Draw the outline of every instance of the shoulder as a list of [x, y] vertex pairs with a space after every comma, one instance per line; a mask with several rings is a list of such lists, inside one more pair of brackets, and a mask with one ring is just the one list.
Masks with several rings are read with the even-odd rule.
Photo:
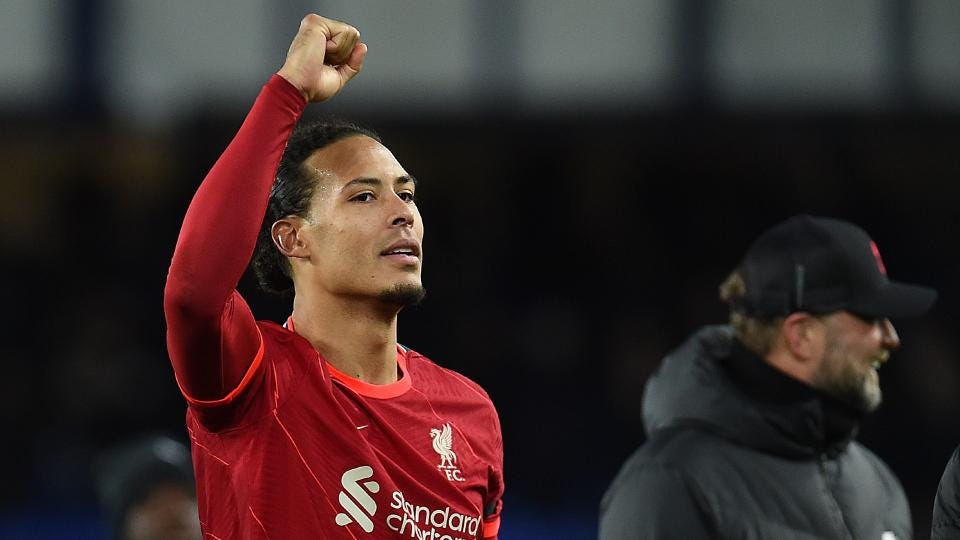
[[281, 343], [287, 343], [292, 342], [295, 334], [284, 327], [272, 321], [264, 320], [257, 320], [256, 323], [258, 329], [266, 342], [267, 340]]
[[[944, 470], [941, 480], [941, 492], [954, 496], [960, 495], [960, 445], [954, 451], [949, 460]], [[943, 491], [948, 489], [949, 492]]]
[[757, 477], [767, 474], [777, 477], [784, 477], [790, 474], [783, 464], [783, 460], [760, 450], [745, 446], [713, 432], [710, 427], [694, 422], [685, 422], [654, 432], [648, 439], [625, 463], [620, 473], [620, 481], [633, 484], [633, 490], [655, 499], [663, 481], [679, 485], [706, 510], [736, 493], [748, 497], [751, 492], [757, 489]]
[[669, 491], [674, 492], [680, 490], [692, 493], [700, 491], [696, 480], [704, 470], [714, 468], [720, 454], [740, 451], [738, 447], [726, 448], [732, 444], [710, 433], [687, 426], [674, 426], [656, 432], [627, 459], [618, 474], [607, 496], [611, 497], [613, 492], [621, 491], [636, 499], [650, 499], [652, 504], [658, 500], [658, 493], [662, 492], [667, 484], [673, 486]]
[[411, 349], [404, 347], [406, 354], [407, 367], [414, 379], [414, 386], [433, 397], [453, 397], [470, 402], [476, 402], [493, 409], [494, 405], [488, 393], [477, 383], [459, 372], [440, 366], [422, 354]]
[[306, 339], [273, 321], [257, 320], [257, 327], [262, 339], [264, 350], [264, 354], [274, 362], [281, 364], [291, 362], [301, 364], [316, 359], [316, 352]]
[[627, 460], [616, 476], [601, 503], [601, 513], [605, 513], [611, 509], [625, 503], [632, 507], [650, 510], [674, 504], [677, 498], [692, 499], [692, 492], [688, 474], [680, 468], [665, 464], [642, 459], [640, 450]]
[[665, 482], [685, 484], [693, 462], [684, 458], [692, 454], [688, 451], [693, 445], [688, 432], [681, 430], [670, 430], [666, 437], [654, 437], [642, 445], [624, 462], [609, 491], [625, 490], [635, 492], [640, 489], [651, 493], [658, 491], [658, 485]]
[[464, 375], [438, 365], [423, 355], [410, 349], [406, 349], [407, 368], [412, 376], [412, 388], [417, 391], [420, 398], [429, 402], [430, 407], [444, 415], [451, 414], [460, 419], [464, 426], [469, 426], [469, 431], [490, 444], [484, 446], [496, 457], [491, 459], [502, 461], [502, 435], [500, 419], [494, 403], [486, 391], [478, 384]]
[[705, 498], [691, 470], [691, 463], [684, 463], [681, 456], [686, 455], [689, 442], [684, 442], [684, 434], [680, 434], [679, 440], [673, 440], [665, 446], [659, 446], [660, 441], [649, 441], [641, 447], [625, 462], [601, 500], [599, 526], [599, 537], [603, 540], [617, 540], [629, 538], [673, 538], [694, 539], [711, 537], [709, 529], [713, 520], [713, 511]]
[[713, 432], [709, 425], [693, 421], [687, 421], [655, 431], [635, 454], [635, 458], [640, 462], [681, 470], [695, 470], [702, 466], [704, 462], [714, 463], [723, 456], [736, 455], [755, 452], [753, 450], [736, 443]]
[[960, 536], [960, 446], [954, 451], [945, 468], [937, 490], [933, 511], [932, 538], [955, 538]]

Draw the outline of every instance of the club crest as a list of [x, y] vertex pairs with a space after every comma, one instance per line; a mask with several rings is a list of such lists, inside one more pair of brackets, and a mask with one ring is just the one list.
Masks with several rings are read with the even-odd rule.
[[457, 456], [453, 449], [453, 431], [450, 423], [445, 423], [440, 429], [434, 428], [430, 430], [430, 436], [432, 440], [432, 446], [434, 450], [440, 457], [440, 463], [437, 468], [441, 471], [444, 472], [448, 480], [462, 482], [465, 480], [457, 464]]

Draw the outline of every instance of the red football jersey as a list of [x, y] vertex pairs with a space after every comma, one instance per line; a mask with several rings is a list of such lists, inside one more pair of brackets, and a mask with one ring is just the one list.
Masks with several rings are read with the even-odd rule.
[[187, 420], [193, 446], [201, 521], [205, 533], [216, 538], [359, 538], [471, 539], [496, 537], [502, 490], [502, 450], [498, 417], [489, 398], [478, 385], [410, 350], [398, 350], [398, 363], [403, 374], [395, 384], [371, 385], [338, 372], [300, 335], [272, 323], [260, 322], [263, 349], [238, 391], [219, 402], [190, 401]]
[[256, 320], [236, 287], [252, 255], [282, 151], [306, 104], [302, 94], [283, 79], [275, 75], [263, 90], [238, 133], [202, 183], [188, 209], [167, 278], [164, 299], [168, 349], [179, 386], [188, 400], [187, 425], [192, 443], [201, 525], [206, 539], [408, 538], [438, 540], [497, 538], [503, 489], [501, 436], [498, 418], [489, 397], [473, 382], [405, 348], [397, 351], [399, 381], [386, 385], [370, 385], [337, 371], [294, 329]]

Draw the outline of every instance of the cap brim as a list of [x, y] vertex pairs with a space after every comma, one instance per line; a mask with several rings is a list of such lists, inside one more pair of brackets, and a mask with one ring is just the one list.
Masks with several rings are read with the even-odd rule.
[[937, 298], [937, 293], [933, 288], [899, 282], [891, 281], [872, 298], [861, 301], [847, 307], [850, 311], [879, 318], [908, 318], [920, 316], [927, 312], [933, 305]]

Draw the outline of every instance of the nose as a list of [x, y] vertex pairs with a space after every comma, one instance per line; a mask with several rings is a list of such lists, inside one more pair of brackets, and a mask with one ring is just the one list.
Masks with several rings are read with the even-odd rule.
[[882, 343], [885, 348], [889, 350], [899, 348], [901, 343], [895, 328], [890, 320], [885, 318], [880, 321], [882, 336]]
[[415, 215], [412, 204], [403, 199], [399, 195], [395, 194], [391, 199], [392, 204], [390, 210], [390, 222], [392, 226], [397, 227], [403, 226], [412, 227], [415, 221]]

